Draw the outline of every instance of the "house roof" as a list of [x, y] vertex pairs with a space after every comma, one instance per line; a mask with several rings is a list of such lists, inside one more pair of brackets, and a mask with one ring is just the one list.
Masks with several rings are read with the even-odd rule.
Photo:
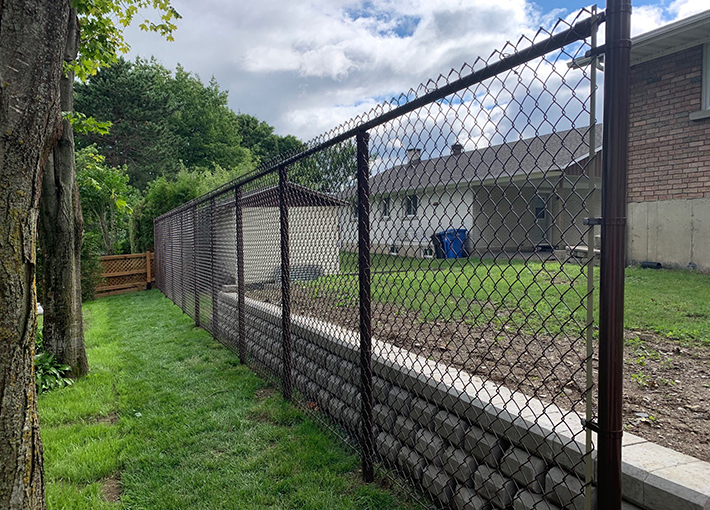
[[631, 65], [634, 65], [651, 60], [702, 44], [710, 42], [710, 10], [702, 12], [637, 36], [632, 38]]
[[[307, 187], [291, 182], [286, 182], [286, 205], [289, 207], [336, 207], [348, 204], [347, 203], [331, 195], [313, 190]], [[269, 187], [245, 193], [242, 198], [242, 207], [279, 207], [279, 192], [277, 184]], [[232, 195], [230, 198], [219, 202], [218, 206], [222, 207], [227, 206], [234, 207], [234, 198]]]
[[[379, 194], [407, 190], [432, 188], [495, 179], [509, 180], [518, 177], [539, 177], [542, 172], [561, 171], [585, 159], [589, 152], [589, 128], [552, 133], [466, 152], [395, 166], [372, 176], [370, 180], [370, 194]], [[597, 149], [601, 148], [602, 138], [601, 125], [596, 125], [596, 141]], [[354, 196], [354, 187], [343, 192], [345, 197], [350, 198]]]

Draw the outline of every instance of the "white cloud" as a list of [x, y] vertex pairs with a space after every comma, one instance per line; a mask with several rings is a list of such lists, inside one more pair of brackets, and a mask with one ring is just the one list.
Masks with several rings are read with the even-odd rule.
[[[472, 63], [480, 56], [485, 58], [509, 40], [517, 41], [521, 33], [531, 37], [541, 24], [550, 28], [558, 16], [573, 17], [577, 11], [562, 9], [546, 12], [527, 0], [326, 0], [239, 2], [227, 0], [172, 0], [182, 16], [174, 43], [167, 43], [156, 36], [131, 28], [126, 36], [133, 47], [132, 54], [154, 55], [168, 67], [180, 63], [206, 80], [213, 74], [222, 87], [230, 91], [230, 106], [235, 110], [251, 114], [274, 125], [279, 134], [294, 134], [303, 139], [314, 137], [371, 108], [376, 104], [452, 69], [460, 69], [464, 62]], [[702, 9], [707, 0], [676, 0], [671, 3], [634, 7], [633, 33], [643, 32]], [[540, 72], [552, 72], [547, 67]]]
[[632, 36], [647, 32], [656, 28], [667, 22], [664, 14], [664, 10], [661, 6], [655, 5], [645, 5], [647, 6], [634, 7], [632, 15], [632, 23], [631, 27], [632, 31]]
[[668, 8], [669, 12], [674, 14], [676, 19], [681, 19], [706, 10], [710, 7], [708, 4], [707, 0], [674, 0]]

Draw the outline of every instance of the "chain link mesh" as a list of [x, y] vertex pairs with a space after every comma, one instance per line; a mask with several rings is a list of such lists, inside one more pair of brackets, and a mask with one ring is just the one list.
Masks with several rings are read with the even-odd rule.
[[489, 57], [435, 79], [309, 142], [306, 152], [285, 154], [247, 175], [155, 220], [156, 283], [167, 297], [326, 428], [362, 455], [365, 478], [373, 467], [418, 489], [417, 493], [441, 508], [585, 508], [585, 432], [580, 422], [593, 389], [588, 382], [588, 280], [597, 249], [584, 218], [600, 216], [600, 130], [590, 106], [595, 91], [590, 84], [591, 67], [568, 65], [587, 53], [598, 16], [585, 10], [574, 20], [507, 45]]

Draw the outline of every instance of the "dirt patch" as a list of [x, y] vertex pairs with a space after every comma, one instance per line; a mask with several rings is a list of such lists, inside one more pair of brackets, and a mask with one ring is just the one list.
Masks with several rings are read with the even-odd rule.
[[[423, 321], [419, 313], [393, 304], [372, 302], [373, 336], [427, 358], [458, 368], [547, 402], [553, 402], [560, 407], [584, 413], [583, 393], [586, 386], [586, 350], [581, 327], [578, 334], [559, 334], [531, 333], [522, 329], [505, 313], [498, 314], [498, 322], [485, 321], [484, 326], [475, 324], [475, 320]], [[680, 347], [672, 340], [648, 332], [626, 331], [623, 419], [625, 430], [659, 444], [706, 461], [710, 461], [710, 349], [699, 347]], [[295, 314], [316, 317], [356, 331], [359, 327], [358, 304], [321, 288], [316, 292], [305, 286], [293, 285], [292, 290], [292, 310]], [[278, 303], [281, 297], [275, 288], [249, 291], [249, 297], [262, 301]], [[595, 381], [598, 368], [598, 352], [596, 347], [592, 357]], [[566, 324], [565, 331], [571, 331], [574, 325]], [[592, 402], [597, 402], [595, 389]]]
[[257, 402], [261, 402], [266, 400], [271, 397], [278, 394], [278, 390], [274, 388], [263, 388], [255, 391], [254, 397]]
[[627, 331], [627, 343], [625, 350], [624, 426], [626, 430], [649, 440], [706, 461], [710, 461], [710, 349], [699, 347], [682, 347], [663, 337], [648, 332]]
[[112, 425], [116, 424], [119, 420], [119, 416], [116, 413], [112, 413], [106, 416], [100, 417], [97, 419], [97, 423], [103, 423], [107, 424]]
[[120, 497], [122, 492], [121, 478], [120, 473], [108, 478], [103, 480], [102, 485], [104, 497], [107, 501], [115, 503], [120, 501]]

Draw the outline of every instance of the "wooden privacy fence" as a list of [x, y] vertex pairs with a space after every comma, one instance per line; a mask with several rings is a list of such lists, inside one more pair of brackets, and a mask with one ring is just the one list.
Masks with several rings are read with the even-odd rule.
[[144, 253], [136, 254], [101, 256], [100, 261], [103, 269], [102, 274], [104, 283], [96, 288], [95, 297], [103, 297], [111, 295], [149, 289], [155, 281], [155, 254], [149, 251]]

